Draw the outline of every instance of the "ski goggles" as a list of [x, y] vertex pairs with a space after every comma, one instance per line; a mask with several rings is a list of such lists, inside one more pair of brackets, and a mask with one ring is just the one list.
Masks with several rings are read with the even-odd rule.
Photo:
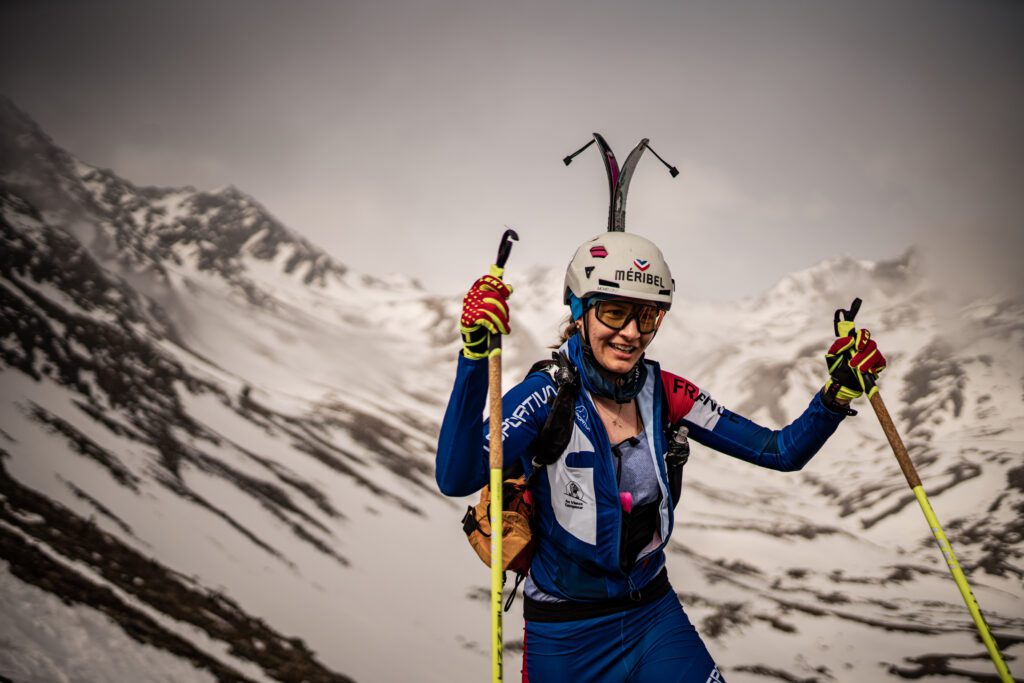
[[620, 330], [626, 327], [631, 320], [636, 320], [638, 331], [642, 334], [649, 334], [656, 331], [664, 318], [665, 311], [657, 305], [631, 302], [619, 300], [597, 300], [593, 306], [597, 319], [606, 326], [614, 330]]

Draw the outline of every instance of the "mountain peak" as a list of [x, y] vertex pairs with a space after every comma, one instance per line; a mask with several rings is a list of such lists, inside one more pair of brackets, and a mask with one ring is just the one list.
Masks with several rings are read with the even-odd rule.
[[757, 299], [761, 302], [788, 297], [804, 297], [811, 294], [830, 299], [837, 297], [841, 299], [851, 293], [862, 297], [874, 292], [888, 294], [914, 288], [923, 284], [920, 252], [914, 247], [910, 247], [901, 255], [895, 258], [876, 262], [858, 259], [845, 255], [824, 260], [806, 269], [785, 275], [772, 287]]
[[9, 185], [22, 192], [35, 196], [44, 194], [45, 189], [59, 183], [60, 178], [68, 174], [74, 163], [73, 157], [55, 144], [36, 122], [7, 98], [0, 94], [0, 182]]
[[287, 228], [262, 205], [232, 184], [204, 192], [191, 187], [172, 188], [134, 185], [111, 170], [85, 164], [57, 146], [39, 125], [7, 98], [0, 97], [0, 121], [4, 128], [0, 140], [0, 181], [79, 236], [93, 235], [85, 244], [103, 259], [112, 259], [136, 271], [144, 270], [166, 275], [165, 265], [192, 265], [199, 271], [214, 271], [242, 290], [250, 300], [266, 299], [258, 294], [259, 286], [246, 274], [250, 260], [271, 261], [287, 276], [299, 277], [304, 285], [324, 286], [331, 277], [340, 278], [348, 269], [310, 242]]
[[6, 96], [0, 95], [0, 124], [5, 132], [4, 141], [29, 135], [36, 139], [52, 145], [53, 141], [34, 120], [18, 107]]

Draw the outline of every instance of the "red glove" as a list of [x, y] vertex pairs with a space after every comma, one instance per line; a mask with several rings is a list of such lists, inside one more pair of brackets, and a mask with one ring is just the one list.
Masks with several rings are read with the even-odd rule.
[[497, 277], [487, 274], [476, 281], [464, 298], [462, 314], [460, 320], [460, 331], [463, 337], [464, 348], [463, 352], [466, 357], [472, 359], [479, 359], [487, 356], [489, 334], [508, 334], [510, 330], [509, 310], [507, 300], [511, 296], [512, 288]]
[[[836, 339], [826, 354], [826, 363], [829, 369], [830, 379], [826, 385], [826, 392], [843, 401], [849, 401], [858, 397], [865, 391], [873, 392], [873, 382], [870, 391], [864, 376], [870, 376], [872, 380], [877, 380], [877, 376], [886, 368], [886, 361], [867, 329], [858, 329], [853, 336], [846, 336]], [[839, 387], [833, 388], [834, 383]]]

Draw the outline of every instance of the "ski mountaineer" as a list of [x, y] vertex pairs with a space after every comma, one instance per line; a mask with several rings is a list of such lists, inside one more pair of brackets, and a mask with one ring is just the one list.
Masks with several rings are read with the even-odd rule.
[[[865, 375], [877, 376], [886, 363], [866, 329], [837, 340], [825, 355], [831, 376], [800, 416], [782, 430], [769, 430], [721, 406], [699, 385], [662, 369], [644, 355], [672, 303], [674, 283], [661, 251], [650, 241], [633, 233], [605, 232], [578, 247], [565, 275], [564, 301], [572, 313], [559, 350], [578, 371], [579, 385], [570, 439], [559, 457], [531, 479], [536, 549], [524, 588], [524, 681], [711, 683], [725, 680], [682, 607], [667, 577], [664, 549], [673, 530], [675, 491], [665, 456], [669, 448], [666, 426], [687, 428], [689, 437], [708, 447], [759, 466], [790, 472], [804, 467], [850, 411], [846, 404], [863, 392]], [[439, 438], [435, 475], [441, 492], [449, 496], [468, 496], [488, 483], [488, 426], [482, 417], [488, 387], [487, 352], [488, 334], [508, 334], [510, 287], [497, 278], [485, 276], [476, 281], [464, 299], [461, 326], [464, 344]], [[506, 478], [534, 471], [533, 446], [547, 419], [557, 384], [551, 373], [537, 370], [503, 396], [504, 473]]]

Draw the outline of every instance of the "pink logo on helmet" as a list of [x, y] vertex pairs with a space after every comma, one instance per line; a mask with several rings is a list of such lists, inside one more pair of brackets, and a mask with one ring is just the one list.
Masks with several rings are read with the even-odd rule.
[[607, 257], [608, 253], [604, 246], [595, 246], [590, 248], [590, 255], [595, 258], [603, 258]]
[[633, 264], [637, 269], [641, 271], [645, 271], [649, 268], [651, 264], [648, 260], [638, 258], [633, 260]]

